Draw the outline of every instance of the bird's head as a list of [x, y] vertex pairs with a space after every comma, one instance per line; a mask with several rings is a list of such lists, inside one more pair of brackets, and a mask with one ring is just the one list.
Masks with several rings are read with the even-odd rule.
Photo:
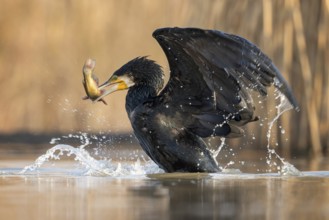
[[100, 90], [103, 90], [104, 88], [109, 86], [109, 89], [103, 92], [103, 94], [94, 101], [96, 101], [116, 91], [128, 89], [135, 86], [149, 86], [154, 87], [158, 92], [163, 86], [164, 81], [163, 78], [163, 72], [160, 66], [153, 61], [148, 59], [145, 57], [137, 57], [124, 65], [116, 71], [114, 73], [108, 80], [99, 87]]

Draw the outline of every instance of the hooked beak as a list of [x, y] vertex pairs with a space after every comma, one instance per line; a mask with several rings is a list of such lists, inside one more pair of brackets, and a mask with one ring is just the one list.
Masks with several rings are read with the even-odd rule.
[[[99, 101], [99, 100], [108, 95], [116, 91], [128, 89], [130, 87], [134, 85], [134, 83], [129, 77], [125, 76], [119, 76], [113, 75], [111, 78], [97, 88], [100, 90], [104, 90], [103, 94], [93, 101], [95, 102]], [[109, 86], [111, 87], [107, 90], [105, 90], [104, 89]]]

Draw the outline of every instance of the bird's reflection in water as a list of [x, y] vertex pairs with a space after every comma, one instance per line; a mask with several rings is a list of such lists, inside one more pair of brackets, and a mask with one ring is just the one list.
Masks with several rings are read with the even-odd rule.
[[[245, 178], [234, 174], [221, 180], [222, 176], [214, 179], [212, 175], [196, 173], [186, 174], [179, 174], [163, 174], [147, 175], [151, 179], [140, 186], [130, 188], [129, 192], [137, 197], [151, 200], [150, 207], [161, 208], [157, 219], [265, 219], [288, 219], [292, 217], [295, 219], [308, 219], [311, 215], [317, 219], [327, 216], [326, 206], [329, 202], [327, 195], [321, 193], [321, 188], [324, 189], [323, 181], [329, 183], [328, 180], [310, 177], [290, 177], [285, 179], [278, 176], [260, 176], [255, 178], [247, 177]], [[309, 189], [301, 180], [314, 184], [316, 188], [312, 200], [319, 203], [317, 210], [311, 210], [307, 208], [308, 201], [305, 196]], [[141, 216], [149, 216], [147, 212]], [[294, 194], [298, 191], [298, 195]]]

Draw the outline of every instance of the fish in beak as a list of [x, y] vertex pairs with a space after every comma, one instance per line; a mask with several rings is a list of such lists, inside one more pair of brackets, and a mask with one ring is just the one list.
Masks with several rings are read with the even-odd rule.
[[96, 98], [100, 97], [104, 92], [104, 90], [99, 89], [98, 85], [99, 83], [97, 76], [93, 73], [96, 64], [95, 60], [91, 59], [87, 59], [83, 67], [83, 80], [82, 82], [87, 96], [83, 97], [83, 100], [91, 99], [91, 100], [95, 101], [97, 99], [97, 102], [98, 101], [102, 101], [106, 106], [107, 104], [104, 99], [98, 99]]

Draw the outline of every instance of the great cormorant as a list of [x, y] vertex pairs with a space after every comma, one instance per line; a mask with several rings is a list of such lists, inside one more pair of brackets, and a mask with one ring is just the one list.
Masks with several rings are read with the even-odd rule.
[[137, 57], [118, 69], [99, 89], [111, 86], [104, 94], [97, 98], [96, 101], [115, 91], [128, 89], [126, 100], [126, 109], [134, 132], [142, 148], [151, 159], [167, 172], [218, 172], [219, 168], [216, 162], [203, 139], [210, 136], [231, 137], [237, 137], [242, 135], [243, 131], [240, 127], [249, 122], [255, 121], [253, 100], [250, 94], [251, 89], [264, 96], [268, 94], [266, 87], [273, 85], [286, 97], [297, 110], [297, 103], [289, 87], [279, 71], [268, 57], [256, 46], [247, 40], [241, 37], [214, 30], [205, 30], [194, 28], [162, 28], [154, 31], [153, 36], [159, 43], [166, 55], [170, 68], [170, 79], [164, 88], [163, 72], [161, 67], [153, 61], [145, 57]]

